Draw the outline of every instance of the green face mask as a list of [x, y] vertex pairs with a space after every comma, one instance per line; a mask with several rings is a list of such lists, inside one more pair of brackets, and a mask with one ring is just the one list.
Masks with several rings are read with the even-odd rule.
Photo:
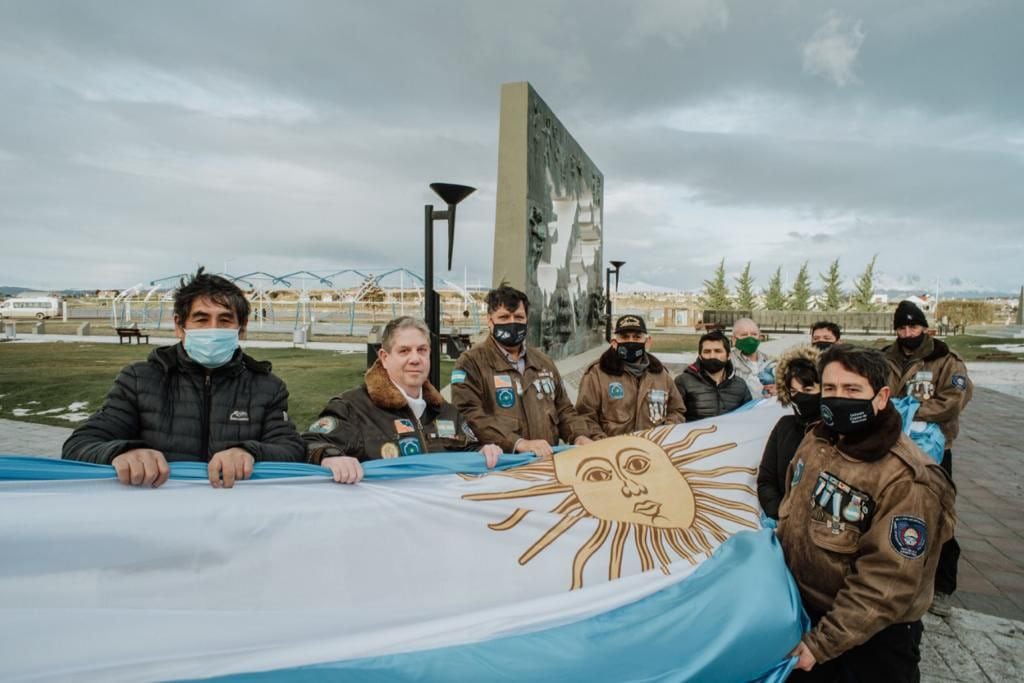
[[755, 337], [746, 337], [736, 341], [735, 346], [745, 355], [751, 355], [755, 353], [759, 347], [760, 341]]

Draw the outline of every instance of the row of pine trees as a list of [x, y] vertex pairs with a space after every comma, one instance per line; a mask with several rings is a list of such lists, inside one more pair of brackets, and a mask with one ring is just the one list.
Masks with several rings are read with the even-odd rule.
[[[754, 279], [750, 272], [751, 262], [747, 263], [742, 273], [735, 281], [735, 289], [731, 291], [726, 278], [724, 257], [716, 270], [712, 279], [704, 281], [704, 292], [701, 298], [702, 305], [707, 309], [752, 311], [756, 309], [806, 311], [812, 309], [812, 282], [807, 261], [802, 265], [789, 291], [784, 291], [781, 265], [776, 269], [763, 293], [763, 306], [759, 305]], [[854, 283], [854, 289], [848, 293], [843, 291], [838, 258], [831, 263], [827, 273], [819, 273], [821, 298], [816, 309], [826, 311], [852, 310], [861, 311], [873, 311], [877, 308], [873, 303], [876, 254]]]

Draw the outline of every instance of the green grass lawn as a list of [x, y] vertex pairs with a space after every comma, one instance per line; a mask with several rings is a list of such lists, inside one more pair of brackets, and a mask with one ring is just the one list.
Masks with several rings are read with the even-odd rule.
[[[8, 344], [0, 344], [0, 418], [11, 419], [68, 427], [77, 424], [58, 417], [73, 402], [88, 402], [80, 412], [92, 413], [99, 408], [117, 373], [123, 366], [146, 358], [154, 346], [75, 343]], [[298, 427], [304, 429], [311, 424], [330, 396], [361, 384], [365, 366], [364, 355], [297, 349], [253, 349], [251, 356], [273, 362], [275, 373], [287, 383], [291, 395], [290, 412]], [[1001, 343], [997, 338], [966, 335], [943, 339], [967, 361], [1024, 361], [1024, 354], [1011, 354], [981, 347]], [[655, 335], [652, 351], [666, 353], [696, 351], [697, 335]], [[453, 362], [442, 361], [442, 385], [448, 384]], [[875, 341], [878, 347], [892, 342], [891, 336]], [[28, 415], [17, 415], [15, 410], [28, 411]]]
[[966, 361], [996, 361], [1019, 362], [1024, 361], [1024, 353], [1009, 353], [992, 348], [981, 348], [985, 346], [990, 346], [998, 344], [1007, 344], [1024, 343], [1022, 340], [1000, 339], [986, 336], [966, 335], [944, 337], [943, 340]]
[[[1000, 344], [1009, 344], [1024, 343], [1019, 340], [994, 338], [986, 336], [970, 335], [960, 335], [940, 338], [966, 362], [981, 361], [1010, 362], [1024, 362], [1024, 353], [1010, 353], [991, 348], [983, 348], [987, 346], [992, 346]], [[886, 346], [894, 341], [894, 336], [875, 339], [872, 345], [878, 349]]]
[[[41, 344], [0, 344], [0, 418], [69, 427], [81, 424], [58, 418], [55, 413], [39, 414], [44, 411], [66, 408], [74, 402], [89, 402], [81, 412], [93, 412], [99, 408], [117, 373], [123, 366], [146, 358], [153, 346], [74, 343], [45, 343]], [[295, 349], [250, 349], [252, 357], [272, 362], [274, 372], [287, 383], [290, 394], [289, 412], [301, 431], [310, 425], [331, 396], [360, 384], [365, 370], [365, 356], [361, 354], [341, 354], [336, 352]], [[448, 383], [453, 363], [442, 360], [442, 385]], [[29, 415], [15, 415], [17, 409], [30, 411]]]
[[652, 353], [673, 353], [696, 352], [699, 339], [701, 335], [694, 334], [653, 333], [653, 340], [651, 349]]

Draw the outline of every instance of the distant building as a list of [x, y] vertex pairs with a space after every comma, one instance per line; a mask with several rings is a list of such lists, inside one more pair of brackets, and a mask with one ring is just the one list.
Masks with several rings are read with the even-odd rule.
[[926, 314], [933, 313], [936, 305], [936, 300], [926, 294], [920, 296], [912, 295], [904, 299], [915, 304]]

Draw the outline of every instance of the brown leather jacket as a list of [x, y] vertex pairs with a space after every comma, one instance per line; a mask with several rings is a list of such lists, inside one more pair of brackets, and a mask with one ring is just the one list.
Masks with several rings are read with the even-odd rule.
[[309, 462], [319, 464], [328, 448], [336, 448], [341, 454], [355, 457], [362, 462], [413, 454], [477, 450], [480, 445], [454, 406], [446, 401], [429, 382], [424, 383], [421, 393], [428, 406], [418, 420], [403, 395], [390, 379], [379, 360], [365, 373], [365, 384], [331, 399], [301, 439], [306, 442]]
[[918, 620], [927, 610], [933, 597], [933, 580], [942, 544], [952, 536], [956, 520], [954, 509], [955, 489], [945, 472], [920, 451], [901, 430], [900, 416], [889, 404], [866, 436], [838, 441], [822, 423], [805, 437], [789, 466], [787, 492], [780, 508], [777, 534], [808, 612], [824, 615], [803, 639], [819, 663], [829, 660], [866, 641], [888, 625]]
[[946, 441], [945, 448], [950, 451], [959, 431], [959, 415], [973, 395], [973, 384], [968, 376], [965, 364], [943, 341], [927, 336], [919, 348], [908, 356], [896, 342], [883, 349], [890, 367], [890, 387], [895, 398], [913, 394], [922, 402], [914, 419], [939, 424]]
[[451, 392], [453, 401], [482, 443], [495, 443], [505, 452], [513, 452], [516, 442], [521, 439], [542, 439], [555, 446], [560, 438], [571, 445], [578, 436], [596, 436], [596, 428], [578, 415], [565, 393], [561, 377], [553, 361], [539, 350], [530, 346], [526, 351], [524, 372], [520, 374], [514, 364], [509, 361], [491, 337], [461, 355], [452, 374]]
[[655, 356], [646, 354], [649, 364], [647, 370], [638, 377], [625, 370], [623, 361], [618, 357], [614, 349], [609, 348], [600, 358], [588, 367], [581, 381], [576, 407], [578, 414], [600, 427], [600, 436], [614, 436], [651, 428], [663, 424], [677, 424], [685, 421], [685, 407], [681, 396], [671, 376]]

